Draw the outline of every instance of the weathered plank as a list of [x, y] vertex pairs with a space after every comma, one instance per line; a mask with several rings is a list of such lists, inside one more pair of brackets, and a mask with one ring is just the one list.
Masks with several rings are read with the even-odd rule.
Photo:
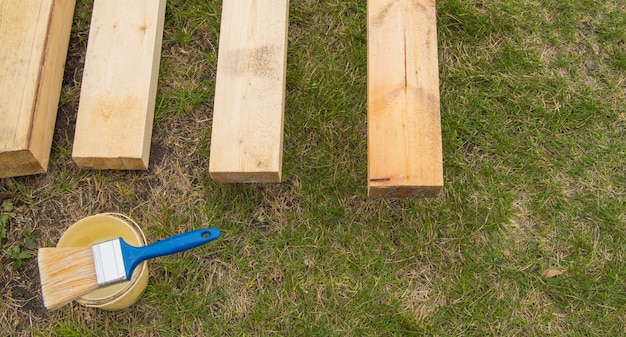
[[434, 0], [368, 0], [368, 146], [368, 193], [370, 197], [406, 197], [419, 196], [424, 197], [437, 196], [443, 185], [443, 170], [436, 26], [436, 9]]
[[148, 165], [157, 86], [166, 2], [165, 0], [95, 0], [93, 9], [80, 98], [72, 156], [78, 167], [100, 169], [147, 169]]
[[59, 99], [75, 4], [75, 0], [57, 1], [27, 0], [0, 0], [0, 178], [41, 173], [47, 171]]
[[223, 2], [216, 80], [216, 88], [212, 130], [209, 171], [212, 178], [219, 182], [281, 182], [287, 38], [288, 14], [288, 0], [239, 0]]

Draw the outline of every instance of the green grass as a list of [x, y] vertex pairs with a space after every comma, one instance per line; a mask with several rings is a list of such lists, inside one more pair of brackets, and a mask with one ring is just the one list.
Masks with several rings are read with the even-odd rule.
[[[10, 246], [27, 223], [40, 230], [39, 245], [53, 245], [66, 227], [82, 217], [109, 210], [128, 214], [142, 225], [150, 241], [203, 226], [221, 227], [223, 238], [202, 248], [151, 262], [149, 286], [137, 304], [120, 312], [106, 312], [74, 305], [52, 312], [41, 310], [34, 258], [26, 260], [16, 276], [31, 280], [32, 298], [21, 300], [7, 290], [0, 303], [0, 331], [19, 331], [45, 336], [161, 335], [166, 336], [230, 335], [337, 336], [392, 335], [567, 335], [614, 336], [626, 333], [626, 162], [626, 6], [621, 0], [593, 1], [437, 0], [445, 186], [439, 198], [424, 200], [368, 200], [366, 196], [366, 1], [291, 1], [288, 56], [283, 184], [215, 184], [207, 174], [221, 1], [168, 1], [150, 171], [146, 172], [81, 171], [71, 163], [72, 120], [78, 100], [78, 82], [64, 85], [60, 117], [69, 126], [57, 132], [48, 175], [6, 179], [0, 185], [0, 199], [14, 203], [4, 247]], [[78, 3], [70, 55], [80, 69], [80, 48], [86, 44], [90, 3]], [[564, 272], [553, 279], [541, 275], [550, 266]], [[7, 289], [21, 288], [21, 281], [0, 278]]]

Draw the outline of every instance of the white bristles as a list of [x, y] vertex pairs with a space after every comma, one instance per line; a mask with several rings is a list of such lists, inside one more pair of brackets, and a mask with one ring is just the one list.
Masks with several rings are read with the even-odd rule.
[[46, 308], [50, 309], [58, 307], [94, 290], [99, 289], [94, 263], [93, 255], [91, 247], [81, 247], [79, 248], [40, 248], [38, 251], [38, 261], [44, 304]]

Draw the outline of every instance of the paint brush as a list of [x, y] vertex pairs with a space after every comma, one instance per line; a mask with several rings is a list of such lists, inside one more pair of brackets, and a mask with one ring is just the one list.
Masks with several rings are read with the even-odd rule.
[[220, 236], [220, 230], [216, 228], [207, 228], [176, 235], [143, 247], [136, 247], [128, 244], [121, 238], [95, 244], [90, 247], [54, 248], [40, 248], [38, 252], [38, 261], [44, 306], [49, 309], [56, 308], [99, 288], [114, 283], [130, 280], [134, 269], [140, 262], [153, 258], [176, 253], [200, 246], [216, 239]]

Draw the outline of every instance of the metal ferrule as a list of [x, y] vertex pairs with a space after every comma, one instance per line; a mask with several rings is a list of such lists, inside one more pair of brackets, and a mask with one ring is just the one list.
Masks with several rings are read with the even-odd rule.
[[114, 283], [126, 280], [126, 276], [123, 257], [119, 239], [113, 240], [93, 245], [92, 248], [97, 279], [99, 286], [103, 286]]

